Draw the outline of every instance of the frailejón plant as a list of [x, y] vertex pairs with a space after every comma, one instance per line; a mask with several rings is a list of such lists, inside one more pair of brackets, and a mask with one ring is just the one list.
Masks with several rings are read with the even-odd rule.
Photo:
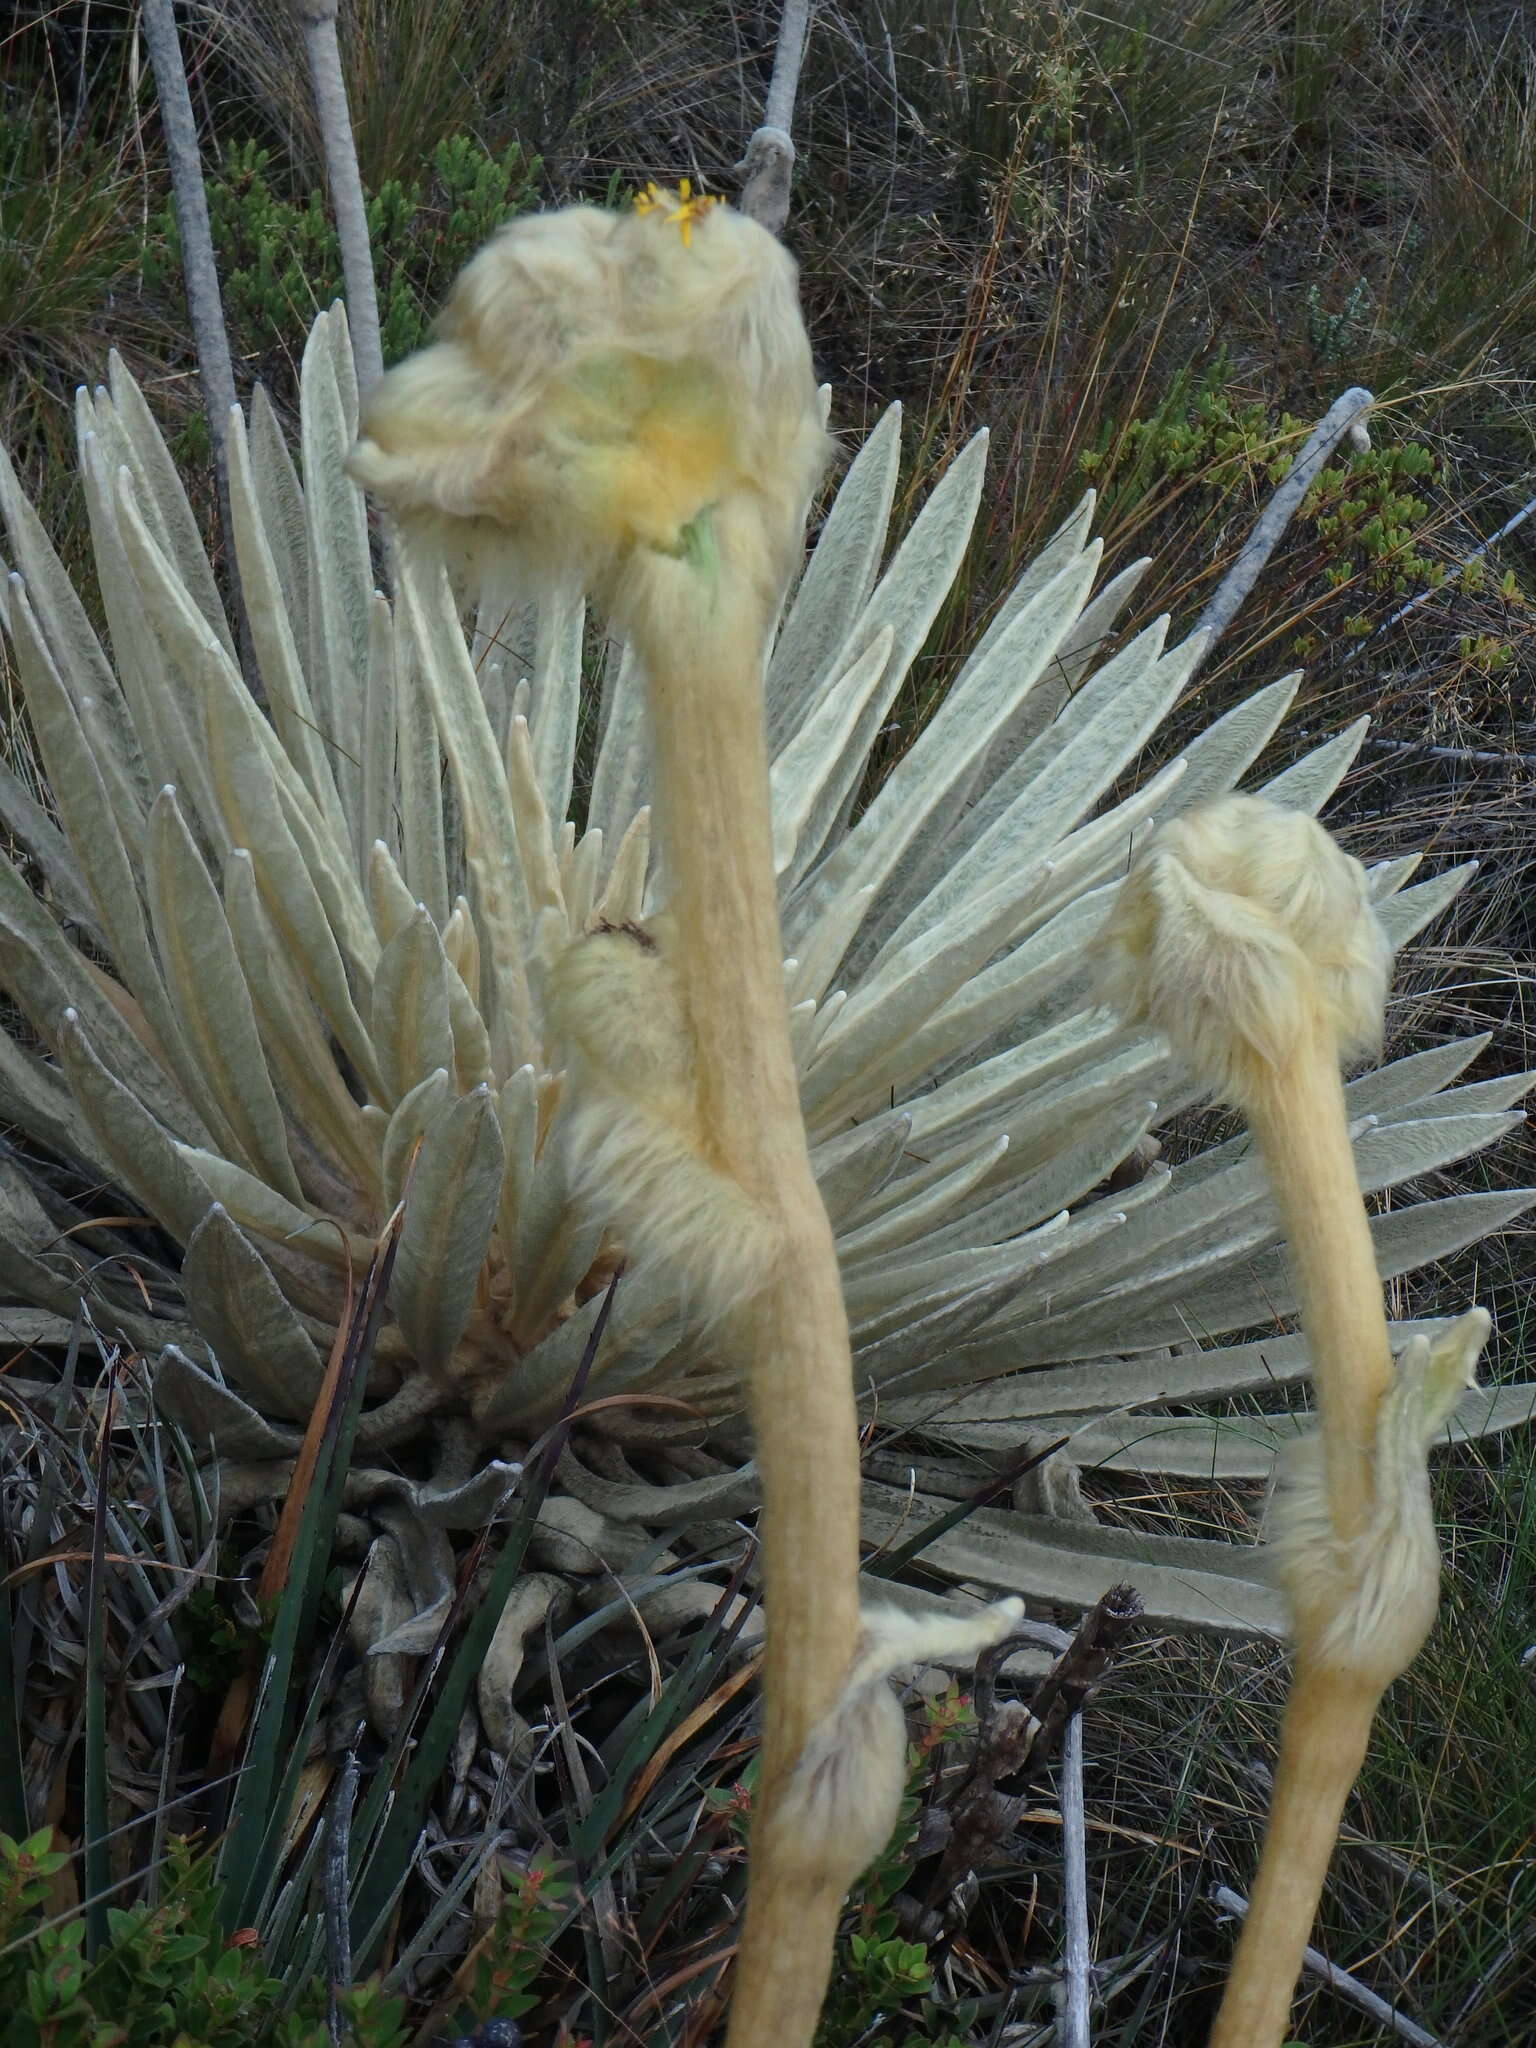
[[[0, 805], [16, 854], [0, 862], [0, 979], [21, 1020], [0, 1042], [0, 1114], [77, 1177], [3, 1164], [0, 1328], [35, 1345], [64, 1337], [79, 1302], [153, 1361], [160, 1406], [215, 1448], [221, 1513], [281, 1493], [353, 1275], [409, 1181], [406, 1220], [347, 1501], [394, 1556], [371, 1606], [376, 1644], [423, 1648], [452, 1591], [451, 1530], [482, 1526], [507, 1490], [508, 1464], [556, 1414], [625, 1244], [571, 1188], [580, 1083], [546, 1009], [546, 974], [573, 934], [665, 908], [652, 871], [641, 701], [622, 645], [601, 648], [601, 687], [585, 693], [583, 612], [489, 587], [465, 627], [446, 592], [401, 569], [397, 599], [381, 595], [361, 494], [342, 469], [358, 420], [345, 323], [322, 315], [305, 350], [297, 462], [262, 394], [231, 432], [231, 498], [254, 675], [246, 677], [213, 571], [164, 443], [126, 370], [79, 400], [79, 450], [106, 645], [7, 468], [0, 489], [13, 566], [4, 619], [48, 787], [42, 803], [5, 770]], [[795, 1045], [813, 1162], [838, 1242], [868, 1446], [864, 1538], [909, 1547], [976, 1488], [981, 1459], [1068, 1439], [1017, 1497], [934, 1529], [923, 1562], [957, 1582], [1083, 1603], [1130, 1577], [1152, 1615], [1210, 1628], [1278, 1632], [1282, 1604], [1251, 1549], [1109, 1527], [1074, 1483], [1080, 1468], [1258, 1479], [1310, 1418], [1202, 1415], [1203, 1399], [1297, 1382], [1307, 1362], [1298, 1336], [1229, 1343], [1295, 1305], [1263, 1176], [1246, 1138], [1148, 1168], [1139, 1141], [1197, 1092], [1162, 1040], [1097, 1006], [1089, 950], [1138, 832], [1243, 782], [1306, 812], [1327, 801], [1360, 740], [1349, 731], [1268, 780], [1254, 767], [1292, 698], [1293, 678], [1263, 688], [1116, 802], [1198, 657], [1156, 623], [1104, 658], [1139, 564], [1099, 588], [1088, 498], [1017, 583], [928, 723], [869, 802], [861, 800], [869, 755], [959, 567], [983, 483], [984, 437], [958, 455], [887, 559], [900, 423], [890, 414], [857, 452], [784, 611], [767, 670], [776, 842]], [[587, 1394], [601, 1400], [563, 1460], [535, 1560], [564, 1576], [620, 1569], [662, 1528], [733, 1551], [756, 1488], [738, 1387], [661, 1270], [630, 1261]], [[1499, 1138], [1522, 1080], [1456, 1085], [1479, 1040], [1399, 1059], [1348, 1084], [1356, 1167], [1367, 1194], [1434, 1170]], [[1508, 1192], [1395, 1205], [1371, 1225], [1388, 1279], [1501, 1227], [1526, 1199]], [[1466, 871], [1414, 883], [1404, 860], [1369, 876], [1388, 936], [1399, 944], [1450, 901]], [[156, 1253], [114, 1254], [64, 1188], [110, 1183], [159, 1230]], [[1466, 1395], [1449, 1427], [1475, 1433], [1526, 1419], [1530, 1387]], [[717, 1593], [694, 1581], [654, 1595], [672, 1620]], [[535, 1627], [550, 1594], [537, 1579], [517, 1626]]]

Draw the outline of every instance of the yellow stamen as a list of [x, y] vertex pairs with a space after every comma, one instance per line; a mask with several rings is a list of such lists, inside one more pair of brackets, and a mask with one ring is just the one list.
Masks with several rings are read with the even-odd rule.
[[[677, 205], [665, 213], [665, 224], [678, 226], [684, 247], [690, 249], [693, 224], [704, 217], [710, 209], [723, 203], [717, 198], [706, 194], [693, 195], [690, 178], [684, 177], [679, 180], [676, 195]], [[634, 197], [634, 208], [643, 217], [666, 207], [670, 195], [653, 181]]]

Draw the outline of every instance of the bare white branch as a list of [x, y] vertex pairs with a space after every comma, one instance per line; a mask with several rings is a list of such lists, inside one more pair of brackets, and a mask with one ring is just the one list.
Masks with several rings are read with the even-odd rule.
[[1239, 555], [1197, 620], [1195, 630], [1209, 635], [1202, 661], [1226, 630], [1260, 575], [1311, 485], [1340, 441], [1347, 437], [1357, 451], [1370, 447], [1364, 418], [1374, 401], [1372, 392], [1353, 386], [1338, 398], [1309, 437], [1286, 476], [1270, 498]]
[[795, 151], [791, 132], [800, 76], [809, 30], [813, 0], [785, 0], [762, 123], [750, 138], [742, 161], [735, 167], [744, 180], [737, 204], [739, 209], [775, 234], [781, 233], [788, 216]]
[[360, 395], [365, 398], [383, 372], [380, 323], [364, 196], [341, 62], [337, 28], [337, 0], [303, 0], [300, 12], [310, 64], [313, 89], [340, 249], [348, 321]]

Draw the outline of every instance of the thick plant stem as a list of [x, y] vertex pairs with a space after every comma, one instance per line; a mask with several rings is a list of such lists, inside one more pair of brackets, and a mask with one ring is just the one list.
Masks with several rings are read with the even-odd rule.
[[349, 111], [338, 38], [336, 0], [303, 0], [300, 11], [311, 69], [312, 84], [342, 262], [348, 321], [360, 396], [365, 399], [383, 374], [380, 322], [365, 200]]
[[1243, 1103], [1251, 1130], [1265, 1157], [1283, 1224], [1318, 1396], [1328, 1496], [1337, 1536], [1347, 1543], [1358, 1533], [1373, 1498], [1372, 1459], [1379, 1405], [1394, 1375], [1375, 1253], [1353, 1158], [1336, 1044], [1322, 1028], [1313, 1028], [1283, 1066], [1265, 1070]]
[[1211, 2048], [1276, 2048], [1288, 2036], [1292, 1999], [1345, 1803], [1365, 1757], [1380, 1689], [1346, 1673], [1311, 1664], [1303, 1657], [1298, 1663], [1285, 1716], [1271, 1812], [1258, 1874], [1211, 2042]]
[[758, 632], [716, 598], [718, 632], [674, 633], [645, 647], [661, 833], [677, 966], [695, 1046], [703, 1126], [719, 1168], [764, 1209], [781, 1250], [766, 1284], [729, 1318], [724, 1336], [747, 1376], [763, 1500], [760, 1535], [767, 1606], [763, 1740], [746, 1912], [731, 2008], [728, 2048], [800, 2048], [812, 2039], [828, 1979], [842, 1884], [823, 1878], [774, 1823], [775, 1802], [808, 1737], [838, 1699], [858, 1632], [858, 1448], [848, 1332], [832, 1233], [810, 1165], [791, 1050], [772, 850], [768, 769]]
[[[234, 375], [219, 283], [195, 118], [172, 0], [145, 0], [140, 22], [155, 81], [170, 173], [185, 287], [216, 480], [221, 534], [225, 543], [224, 569], [229, 581], [244, 654], [247, 630], [235, 551], [229, 489], [228, 439], [230, 414], [236, 403]], [[250, 659], [244, 661], [248, 677], [254, 673]]]
[[236, 402], [233, 369], [223, 312], [194, 115], [172, 0], [144, 0], [142, 27], [160, 104], [188, 304], [210, 438], [218, 472], [224, 533], [229, 534], [227, 495], [227, 446], [229, 413]]

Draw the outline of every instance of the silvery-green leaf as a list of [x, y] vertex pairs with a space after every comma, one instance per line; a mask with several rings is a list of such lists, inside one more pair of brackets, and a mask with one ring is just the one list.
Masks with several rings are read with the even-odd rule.
[[502, 1140], [490, 1091], [484, 1087], [456, 1100], [428, 1126], [405, 1191], [405, 1217], [391, 1283], [390, 1300], [415, 1360], [429, 1369], [445, 1368], [469, 1320], [496, 1216], [503, 1165]]
[[1261, 785], [1261, 793], [1269, 800], [1289, 808], [1314, 813], [1321, 810], [1341, 782], [1357, 755], [1369, 726], [1369, 718], [1362, 718], [1333, 738]]
[[397, 609], [394, 622], [396, 639], [397, 764], [401, 870], [414, 900], [423, 901], [440, 927], [448, 918], [451, 902], [447, 861], [447, 831], [442, 792], [442, 762], [436, 726], [427, 692], [422, 682], [413, 645]]
[[603, 831], [607, 839], [613, 839], [648, 800], [651, 775], [644, 679], [636, 653], [627, 645], [621, 649], [610, 645], [605, 673], [604, 718], [587, 813], [589, 824]]
[[[1264, 1568], [1254, 1548], [1069, 1522], [993, 1509], [978, 1509], [923, 1551], [924, 1561], [952, 1578], [1081, 1609], [1093, 1605], [1115, 1583], [1130, 1582], [1150, 1619], [1231, 1633], [1278, 1636], [1284, 1632], [1283, 1606], [1278, 1590], [1264, 1582]], [[863, 1524], [866, 1541], [909, 1541], [934, 1514], [927, 1504], [870, 1484], [864, 1488]]]
[[146, 873], [156, 942], [182, 1044], [211, 1108], [244, 1163], [295, 1203], [303, 1199], [288, 1151], [282, 1115], [267, 1069], [252, 1002], [219, 896], [177, 805], [174, 789], [162, 790], [151, 811]]
[[832, 504], [773, 651], [766, 680], [770, 744], [774, 754], [797, 731], [827, 680], [839, 668], [850, 637], [850, 623], [858, 618], [872, 588], [885, 540], [899, 466], [901, 407], [892, 404], [860, 448]]
[[123, 698], [114, 717], [109, 700], [95, 696], [104, 744], [97, 747], [98, 763], [111, 786], [114, 810], [126, 842], [139, 850], [151, 789], [183, 774], [192, 752], [180, 679], [167, 676], [167, 664], [130, 565], [119, 527], [117, 499], [122, 458], [115, 445], [119, 438], [109, 404], [101, 399], [88, 408], [93, 427], [84, 417], [87, 410], [82, 394], [79, 442], [86, 507], [99, 591]]
[[1524, 1427], [1536, 1419], [1536, 1382], [1520, 1382], [1506, 1385], [1473, 1388], [1460, 1398], [1447, 1426], [1447, 1435], [1450, 1441], [1478, 1440], [1514, 1428]]
[[453, 774], [466, 829], [466, 856], [475, 887], [475, 905], [494, 997], [489, 1022], [496, 1065], [505, 1072], [522, 1063], [532, 1050], [527, 958], [532, 922], [520, 863], [506, 858], [506, 850], [517, 845], [517, 831], [507, 781], [454, 611], [445, 571], [423, 589], [414, 571], [402, 563], [399, 600], [414, 637], [418, 660], [437, 722], [439, 737]]
[[813, 901], [825, 901], [844, 887], [867, 884], [887, 891], [893, 904], [903, 898], [902, 876], [945, 838], [973, 786], [977, 764], [1041, 678], [1082, 611], [1100, 558], [1097, 542], [1068, 560], [1015, 616], [986, 658], [966, 665], [911, 748], [896, 765], [860, 820], [822, 863], [811, 889]]
[[265, 1412], [307, 1423], [322, 1381], [322, 1359], [264, 1260], [219, 1204], [213, 1204], [189, 1240], [183, 1269], [189, 1307], [227, 1379], [233, 1380], [260, 1401]]
[[882, 1093], [882, 1055], [905, 1040], [964, 980], [1017, 935], [1033, 893], [1045, 884], [1049, 872], [1044, 863], [1005, 874], [957, 907], [955, 915], [915, 934], [901, 950], [885, 960], [828, 1031], [817, 1058], [801, 1087], [807, 1117], [821, 1121], [858, 1108], [873, 1088]]
[[967, 1205], [968, 1199], [992, 1171], [1007, 1150], [1009, 1140], [1004, 1134], [971, 1151], [954, 1170], [923, 1190], [840, 1238], [839, 1253], [846, 1259], [876, 1258], [928, 1238]]
[[1097, 495], [1092, 488], [1085, 491], [1065, 520], [1021, 572], [963, 666], [957, 681], [992, 656], [998, 640], [1007, 632], [1017, 614], [1029, 604], [1040, 589], [1072, 557], [1081, 552], [1090, 537]]
[[[0, 445], [0, 505], [18, 569], [37, 610], [54, 660], [78, 707], [81, 696], [92, 696], [106, 703], [121, 700], [118, 683], [96, 637], [85, 610], [29, 502], [25, 499], [6, 451]], [[138, 766], [136, 751], [128, 750], [120, 766], [130, 786], [124, 801], [131, 807], [134, 771]]]
[[63, 1084], [58, 1071], [17, 1044], [8, 1034], [0, 1031], [0, 1117], [61, 1156], [82, 1161], [99, 1170], [105, 1167], [100, 1144], [70, 1090]]
[[158, 978], [145, 931], [139, 897], [125, 846], [117, 828], [107, 789], [68, 695], [34, 621], [26, 587], [18, 582], [13, 589], [12, 630], [20, 678], [55, 802], [92, 901], [95, 916], [121, 969], [157, 1024], [165, 1023]]
[[560, 893], [563, 898], [569, 932], [574, 935], [587, 930], [593, 916], [603, 864], [603, 839], [600, 830], [592, 827], [560, 862]]
[[812, 863], [845, 792], [845, 779], [838, 779], [838, 766], [859, 743], [859, 735], [875, 692], [887, 678], [894, 639], [888, 625], [862, 644], [832, 688], [776, 758], [771, 769], [775, 868], [786, 886], [792, 886]]
[[[1295, 1291], [1279, 1249], [1261, 1251], [1226, 1274], [1165, 1305], [1139, 1306], [1133, 1301], [1101, 1298], [1067, 1315], [1047, 1317], [1018, 1330], [1011, 1362], [1016, 1365], [1098, 1355], [1112, 1346], [1132, 1351], [1157, 1345], [1192, 1341], [1262, 1324], [1295, 1309]], [[1443, 1257], [1510, 1223], [1534, 1199], [1530, 1190], [1510, 1193], [1465, 1194], [1397, 1209], [1371, 1220], [1379, 1267], [1384, 1281]]]
[[823, 1201], [835, 1226], [851, 1213], [857, 1205], [882, 1189], [897, 1171], [911, 1135], [911, 1117], [903, 1112], [892, 1112], [859, 1125], [839, 1137], [828, 1139], [813, 1149], [812, 1162]]
[[369, 1141], [360, 1109], [339, 1070], [312, 998], [294, 970], [291, 956], [262, 905], [253, 861], [247, 849], [234, 849], [225, 867], [224, 900], [228, 923], [254, 1009], [270, 1073], [283, 1102], [312, 1145], [320, 1145], [340, 1170], [350, 1173], [371, 1195], [377, 1181], [377, 1150]]
[[1144, 745], [1180, 693], [1202, 650], [1199, 641], [1187, 641], [1164, 654], [1166, 619], [1151, 625], [1086, 684], [1051, 728], [1006, 769], [993, 788], [964, 818], [964, 845], [946, 865], [945, 873], [897, 926], [892, 944], [944, 917], [1005, 860], [1044, 856], [1062, 832], [1081, 819]]
[[370, 843], [360, 838], [364, 694], [368, 678], [369, 613], [373, 584], [363, 495], [345, 471], [345, 458], [355, 434], [355, 418], [338, 381], [333, 331], [342, 316], [334, 309], [317, 320], [305, 350], [301, 371], [301, 444], [310, 565], [309, 604], [311, 635], [309, 666], [315, 706], [346, 814], [353, 820], [358, 854]]
[[251, 480], [263, 533], [279, 578], [283, 604], [302, 661], [311, 643], [309, 620], [309, 569], [307, 527], [303, 490], [266, 388], [258, 383], [252, 392], [249, 439]]
[[1378, 915], [1394, 947], [1400, 947], [1442, 912], [1477, 872], [1477, 862], [1470, 862], [1444, 872], [1428, 881], [1403, 890], [1379, 906]]
[[448, 1071], [442, 1066], [419, 1081], [396, 1105], [389, 1117], [382, 1144], [381, 1182], [383, 1207], [391, 1212], [403, 1195], [418, 1146], [430, 1125], [447, 1112], [452, 1096]]
[[103, 982], [68, 942], [9, 861], [0, 854], [0, 984], [9, 990], [44, 1043], [54, 1046], [66, 1010], [77, 1009], [109, 1065], [172, 1131], [196, 1140], [208, 1135], [195, 1111], [125, 1019], [132, 1000], [124, 990], [121, 1009], [102, 992]]
[[548, 815], [539, 785], [537, 766], [526, 718], [516, 714], [510, 719], [505, 757], [507, 786], [517, 827], [516, 848], [522, 866], [527, 902], [536, 921], [546, 910], [566, 911]]
[[425, 908], [420, 906], [384, 947], [373, 982], [369, 1027], [385, 1089], [384, 1103], [393, 1106], [436, 1069], [450, 1070], [455, 1063], [448, 988], [449, 968], [437, 930]]
[[799, 853], [806, 858], [816, 853], [834, 824], [846, 824], [872, 746], [905, 676], [925, 640], [965, 553], [980, 496], [988, 437], [983, 429], [960, 451], [930, 495], [849, 634], [848, 643], [865, 646], [888, 627], [893, 638], [885, 677], [863, 704], [857, 725], [823, 779], [814, 816], [800, 835]]
[[[1036, 1227], [1047, 1218], [1087, 1198], [1127, 1157], [1152, 1124], [1157, 1108], [1156, 1102], [1130, 1100], [1112, 1112], [1088, 1121], [1087, 1133], [1075, 1143], [1068, 1143], [1042, 1164], [1002, 1185], [991, 1200], [974, 1205], [967, 1213], [934, 1232], [928, 1241], [932, 1250], [947, 1251], [968, 1243], [999, 1243], [1016, 1234]], [[1168, 1171], [1154, 1166], [1141, 1184], [1139, 1192], [1145, 1200], [1167, 1194]], [[1113, 1261], [1116, 1253], [1106, 1250], [1106, 1256]]]
[[128, 457], [158, 544], [174, 565], [176, 576], [199, 610], [205, 627], [232, 656], [233, 644], [206, 549], [174, 461], [138, 387], [115, 350], [109, 357], [109, 383], [113, 410], [128, 451]]
[[911, 1105], [914, 1138], [925, 1151], [942, 1136], [951, 1144], [985, 1118], [994, 1130], [1006, 1115], [1011, 1128], [1023, 1101], [1045, 1102], [1048, 1090], [1076, 1089], [1078, 1076], [1109, 1071], [1119, 1094], [1164, 1062], [1146, 1041], [1127, 1043], [1116, 1022], [1105, 1013], [1080, 1011], [1060, 1024], [915, 1098]]
[[361, 1273], [366, 1270], [373, 1246], [364, 1240], [339, 1230], [334, 1219], [320, 1217], [291, 1203], [265, 1183], [225, 1159], [196, 1147], [177, 1145], [178, 1156], [206, 1183], [212, 1199], [223, 1204], [238, 1225], [275, 1247], [292, 1249], [307, 1261], [341, 1272]]
[[219, 806], [232, 847], [248, 852], [262, 905], [332, 1029], [373, 1093], [381, 1093], [377, 1062], [370, 1039], [358, 1013], [333, 926], [304, 857], [286, 823], [265, 757], [245, 746], [238, 721], [224, 716], [231, 706], [227, 694], [215, 684], [207, 696], [209, 755]]
[[588, 1469], [569, 1448], [557, 1468], [557, 1480], [565, 1491], [612, 1519], [682, 1527], [704, 1520], [732, 1518], [754, 1512], [760, 1503], [761, 1487], [754, 1465], [700, 1479], [661, 1486], [611, 1481]]
[[33, 1205], [22, 1204], [14, 1179], [0, 1176], [0, 1294], [7, 1298], [20, 1297], [72, 1323], [84, 1301], [96, 1327], [111, 1335], [120, 1333], [135, 1345], [154, 1344], [160, 1339], [152, 1317], [127, 1308], [117, 1288], [107, 1288], [89, 1270], [91, 1263], [66, 1244], [49, 1253], [44, 1247], [57, 1242], [57, 1234], [44, 1216], [41, 1235], [34, 1226]]
[[125, 1190], [138, 1199], [174, 1237], [185, 1244], [208, 1209], [211, 1199], [205, 1182], [183, 1158], [174, 1138], [97, 1056], [79, 1016], [71, 1011], [62, 1018], [56, 1046], [61, 1066], [89, 1129], [95, 1155], [103, 1159]]
[[0, 761], [0, 819], [42, 873], [61, 917], [86, 931], [96, 944], [104, 944], [84, 878], [66, 839], [10, 768]]
[[629, 823], [616, 851], [603, 893], [596, 906], [595, 916], [604, 922], [620, 925], [638, 920], [641, 914], [649, 864], [651, 833], [651, 812], [644, 806]]
[[550, 817], [565, 818], [569, 809], [580, 712], [582, 643], [585, 606], [579, 591], [573, 587], [557, 592], [540, 611], [534, 659], [531, 730], [538, 782]]
[[154, 1402], [161, 1414], [184, 1430], [194, 1447], [202, 1449], [215, 1440], [224, 1455], [238, 1459], [269, 1460], [292, 1458], [298, 1453], [302, 1431], [276, 1427], [244, 1399], [204, 1371], [174, 1345], [168, 1345], [162, 1353], [153, 1375]]
[[[256, 658], [276, 731], [337, 838], [347, 836], [332, 765], [322, 741], [300, 654], [299, 625], [293, 620], [262, 510], [243, 418], [237, 410], [231, 417], [229, 452], [232, 523], [242, 596]], [[383, 679], [376, 675], [370, 677], [370, 704]]]
[[[1190, 1291], [1202, 1275], [1281, 1232], [1263, 1162], [1255, 1155], [1184, 1190], [1177, 1168], [1163, 1200], [1129, 1221], [1115, 1243], [1112, 1259], [1115, 1289], [1145, 1305], [1174, 1290]], [[1521, 1120], [1517, 1117], [1469, 1117], [1436, 1118], [1390, 1125], [1368, 1125], [1355, 1140], [1355, 1162], [1363, 1194], [1371, 1194], [1438, 1169], [1493, 1142]], [[1098, 1261], [1061, 1261], [1052, 1276], [1052, 1309], [1062, 1314], [1099, 1292], [1108, 1278], [1102, 1253]]]

